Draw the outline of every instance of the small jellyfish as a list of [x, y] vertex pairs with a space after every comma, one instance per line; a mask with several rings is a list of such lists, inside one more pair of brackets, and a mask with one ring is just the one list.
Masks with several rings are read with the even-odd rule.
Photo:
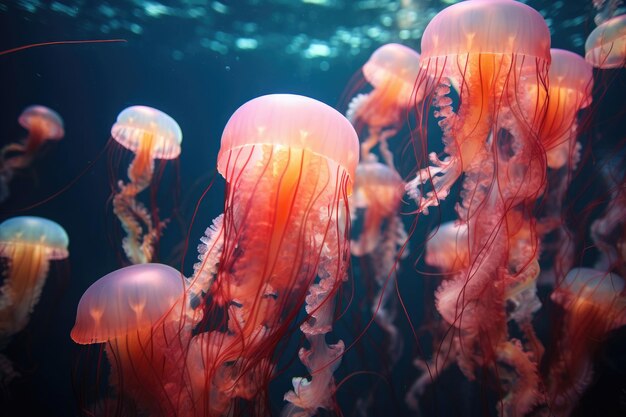
[[56, 223], [47, 219], [31, 216], [21, 216], [8, 219], [0, 224], [0, 256], [7, 260], [7, 270], [1, 291], [0, 300], [0, 342], [23, 329], [28, 322], [29, 316], [40, 297], [49, 269], [50, 260], [61, 260], [69, 257], [68, 248], [69, 239], [64, 229]]
[[391, 298], [395, 291], [394, 282], [398, 259], [408, 255], [408, 250], [401, 251], [408, 239], [399, 211], [404, 193], [404, 182], [395, 169], [379, 162], [367, 161], [357, 165], [352, 207], [355, 211], [351, 217], [352, 225], [361, 217], [362, 229], [356, 240], [351, 241], [351, 253], [357, 257], [368, 257], [363, 261], [372, 266], [362, 273], [367, 280], [373, 279], [378, 288], [377, 293], [371, 301], [371, 309], [376, 323], [386, 332], [388, 337], [387, 350], [391, 365], [397, 362], [402, 352], [402, 337], [394, 322], [396, 310]]
[[606, 21], [594, 29], [588, 37], [585, 44], [585, 58], [588, 63], [597, 68], [605, 69], [620, 68], [625, 66], [626, 62], [626, 15], [620, 15]]
[[28, 135], [21, 143], [12, 143], [4, 146], [0, 151], [0, 202], [4, 201], [9, 195], [8, 185], [13, 177], [15, 170], [22, 169], [30, 165], [33, 158], [42, 145], [47, 141], [54, 140], [61, 140], [64, 136], [64, 126], [62, 118], [57, 112], [47, 107], [40, 105], [33, 105], [26, 108], [19, 117], [18, 121], [22, 127], [28, 130]]
[[128, 259], [134, 264], [147, 263], [151, 261], [154, 255], [154, 245], [160, 236], [161, 230], [165, 225], [164, 221], [155, 225], [149, 212], [143, 204], [136, 199], [137, 194], [150, 185], [153, 175], [155, 159], [174, 159], [178, 157], [181, 150], [182, 132], [176, 121], [166, 114], [156, 109], [145, 106], [131, 106], [121, 112], [111, 130], [112, 138], [124, 147], [134, 152], [135, 156], [128, 169], [129, 183], [125, 184], [120, 180], [119, 184], [119, 191], [113, 198], [113, 206], [114, 212], [119, 219], [127, 235], [123, 240], [123, 248]]
[[[86, 290], [78, 305], [75, 324], [71, 332], [71, 337], [77, 344], [91, 344], [106, 343], [105, 349], [112, 371], [110, 380], [120, 391], [120, 397], [129, 396], [152, 415], [161, 416], [178, 415], [177, 411], [167, 399], [163, 382], [167, 375], [178, 374], [183, 362], [174, 349], [167, 350], [168, 345], [163, 333], [172, 338], [169, 342], [173, 347], [182, 342], [176, 336], [177, 329], [168, 329], [168, 323], [176, 320], [182, 310], [174, 308], [183, 300], [184, 291], [183, 278], [178, 270], [162, 264], [147, 263], [139, 265], [132, 265], [112, 272], [99, 279]], [[173, 315], [174, 319], [167, 320], [168, 315]]]
[[360, 132], [363, 125], [367, 126], [369, 136], [361, 142], [361, 157], [364, 161], [369, 159], [371, 149], [379, 143], [380, 151], [385, 161], [389, 166], [393, 167], [393, 156], [387, 145], [387, 139], [395, 135], [400, 128], [404, 117], [411, 105], [421, 100], [422, 96], [421, 90], [414, 91], [414, 85], [419, 69], [420, 55], [410, 48], [399, 44], [391, 43], [379, 47], [365, 64], [362, 69], [365, 79], [373, 86], [373, 90], [367, 94], [360, 94], [354, 97], [348, 106], [347, 117]]
[[[579, 110], [588, 107], [592, 102], [593, 74], [592, 67], [581, 56], [569, 51], [558, 49], [551, 49], [551, 64], [548, 75], [549, 83], [547, 106], [547, 110], [539, 132], [541, 141], [546, 150], [548, 168], [557, 169], [563, 166], [569, 161], [569, 165], [574, 167], [578, 157], [576, 142], [577, 126], [576, 118]], [[543, 89], [538, 89], [539, 93], [543, 92]]]
[[442, 224], [438, 226], [435, 233], [427, 239], [425, 261], [429, 265], [438, 268], [445, 274], [453, 273], [461, 268], [466, 268], [468, 265], [468, 258], [469, 254], [468, 250], [467, 233], [467, 225], [454, 221], [450, 221]]
[[575, 268], [568, 272], [562, 284], [552, 293], [551, 298], [565, 310], [563, 338], [560, 342], [559, 357], [555, 360], [550, 370], [547, 383], [551, 410], [555, 416], [568, 416], [593, 378], [593, 368], [592, 359], [609, 331], [626, 324], [626, 297], [622, 294], [624, 289], [624, 279], [616, 274], [589, 268]]

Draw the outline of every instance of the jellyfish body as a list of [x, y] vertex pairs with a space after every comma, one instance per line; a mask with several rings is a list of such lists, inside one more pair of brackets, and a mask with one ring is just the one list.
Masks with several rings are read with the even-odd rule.
[[183, 276], [177, 270], [165, 265], [148, 263], [129, 266], [109, 273], [92, 284], [82, 296], [77, 309], [76, 322], [71, 332], [72, 339], [79, 344], [89, 344], [106, 343], [106, 353], [112, 368], [110, 381], [119, 391], [118, 396], [132, 398], [142, 409], [156, 416], [179, 415], [175, 405], [167, 395], [164, 384], [168, 377], [181, 375], [181, 364], [184, 359], [174, 348], [185, 341], [176, 337], [180, 329], [171, 327], [171, 323], [179, 323], [181, 308], [184, 296]]
[[[442, 282], [436, 293], [436, 306], [449, 328], [455, 331], [449, 352], [467, 377], [474, 380], [476, 369], [491, 369], [506, 387], [499, 411], [503, 415], [524, 415], [541, 401], [536, 359], [525, 343], [509, 337], [507, 323], [511, 318], [505, 307], [508, 299], [536, 300], [532, 283], [538, 272], [538, 241], [532, 209], [546, 184], [546, 156], [540, 141], [539, 130], [545, 118], [550, 37], [547, 25], [539, 13], [524, 4], [510, 0], [469, 0], [448, 7], [434, 17], [423, 33], [421, 62], [415, 88], [425, 88], [424, 103], [433, 103], [443, 136], [445, 159], [430, 153], [431, 166], [418, 171], [415, 179], [407, 183], [407, 191], [418, 203], [418, 212], [427, 213], [429, 207], [436, 206], [448, 195], [452, 186], [463, 173], [464, 179], [460, 202], [456, 207], [460, 223], [466, 225], [467, 261], [461, 262], [457, 270]], [[422, 109], [419, 130], [426, 132], [428, 109]], [[452, 84], [458, 92], [458, 108], [454, 110], [454, 96], [451, 91]], [[530, 91], [541, 91], [543, 99], [538, 99]], [[530, 313], [537, 307], [532, 308], [519, 310]], [[531, 288], [531, 293], [526, 295], [525, 288]]]
[[20, 143], [12, 143], [4, 146], [0, 151], [0, 202], [5, 200], [9, 195], [8, 184], [13, 177], [15, 170], [22, 169], [28, 166], [39, 149], [46, 141], [55, 140], [61, 140], [64, 136], [64, 124], [60, 115], [50, 108], [40, 105], [33, 105], [26, 108], [21, 114], [18, 119], [19, 124], [28, 131], [28, 136]]
[[363, 160], [367, 160], [373, 147], [379, 144], [381, 153], [385, 161], [389, 166], [393, 167], [393, 157], [387, 146], [387, 140], [398, 132], [405, 114], [414, 102], [422, 99], [420, 91], [414, 92], [414, 83], [419, 69], [420, 55], [410, 48], [399, 44], [391, 43], [379, 47], [365, 64], [362, 69], [365, 79], [373, 86], [373, 90], [367, 94], [359, 94], [352, 99], [347, 112], [347, 116], [360, 132], [362, 124], [368, 127], [368, 137], [361, 143], [361, 156]]
[[174, 159], [179, 156], [182, 133], [176, 121], [166, 114], [156, 109], [145, 106], [131, 106], [121, 112], [111, 130], [112, 138], [125, 148], [131, 150], [135, 156], [128, 169], [129, 183], [119, 182], [119, 190], [113, 198], [113, 206], [114, 212], [119, 219], [127, 235], [123, 240], [123, 248], [127, 257], [133, 264], [146, 263], [151, 261], [154, 255], [154, 245], [166, 223], [154, 224], [150, 214], [143, 204], [136, 199], [137, 194], [149, 186], [152, 179], [155, 159]]
[[[268, 95], [249, 101], [235, 112], [224, 129], [217, 168], [227, 181], [227, 195], [222, 223], [223, 247], [215, 280], [207, 292], [214, 301], [228, 307], [228, 330], [236, 336], [230, 340], [220, 332], [208, 332], [197, 337], [195, 346], [203, 347], [204, 362], [216, 365], [205, 369], [211, 383], [219, 382], [218, 376], [228, 370], [230, 377], [222, 381], [222, 395], [252, 399], [266, 386], [273, 369], [271, 354], [306, 300], [306, 311], [312, 317], [300, 327], [311, 344], [309, 349], [301, 349], [300, 357], [312, 376], [312, 380], [294, 378], [294, 390], [284, 397], [304, 415], [313, 415], [318, 407], [331, 408], [334, 390], [333, 371], [343, 350], [343, 342], [326, 346], [325, 336], [331, 329], [334, 294], [345, 277], [348, 251], [347, 196], [351, 191], [358, 155], [358, 141], [353, 128], [346, 119], [330, 107], [309, 98], [295, 95]], [[230, 389], [244, 368], [249, 372], [248, 390], [242, 382], [238, 390]]]
[[0, 226], [0, 256], [7, 260], [7, 270], [0, 297], [0, 342], [23, 329], [26, 325], [35, 305], [39, 300], [48, 273], [50, 260], [66, 259], [69, 254], [67, 248], [69, 240], [67, 234], [61, 226], [54, 222], [43, 218], [30, 216], [21, 216], [5, 220]]
[[620, 68], [626, 64], [626, 15], [622, 15], [611, 18], [594, 29], [588, 37], [585, 43], [585, 58], [588, 63], [597, 68], [605, 69]]
[[624, 279], [616, 274], [589, 268], [574, 268], [568, 273], [560, 286], [552, 293], [551, 298], [564, 309], [565, 314], [560, 353], [548, 376], [548, 392], [554, 415], [561, 416], [569, 415], [580, 397], [591, 381], [593, 373], [592, 357], [609, 331], [626, 324], [626, 299], [623, 294]]

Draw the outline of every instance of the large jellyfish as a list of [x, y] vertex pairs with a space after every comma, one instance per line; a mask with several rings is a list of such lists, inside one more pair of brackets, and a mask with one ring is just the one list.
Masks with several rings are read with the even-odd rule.
[[626, 63], [626, 15], [621, 15], [606, 21], [594, 29], [588, 37], [585, 44], [585, 60], [595, 67], [604, 69], [619, 68], [624, 67]]
[[47, 107], [40, 105], [33, 105], [26, 108], [20, 115], [18, 120], [21, 126], [28, 130], [28, 135], [21, 143], [11, 143], [3, 147], [0, 151], [0, 202], [4, 201], [9, 195], [9, 190], [8, 185], [13, 177], [15, 170], [22, 169], [30, 165], [33, 158], [39, 149], [46, 141], [55, 140], [61, 140], [64, 136], [64, 127], [62, 118], [58, 113]]
[[567, 274], [561, 286], [551, 294], [552, 299], [565, 310], [565, 320], [562, 338], [559, 342], [562, 346], [559, 350], [560, 354], [551, 368], [547, 383], [553, 414], [557, 416], [569, 416], [578, 400], [592, 380], [593, 374], [592, 358], [609, 331], [626, 324], [626, 298], [623, 294], [624, 279], [616, 274], [588, 268], [574, 268]]
[[[27, 216], [9, 218], [0, 224], [0, 256], [6, 260], [6, 270], [3, 284], [0, 290], [0, 348], [4, 347], [10, 340], [11, 336], [20, 331], [27, 325], [30, 315], [39, 299], [48, 274], [50, 260], [59, 260], [67, 258], [69, 254], [67, 249], [69, 240], [65, 230], [58, 224], [50, 220], [38, 217]], [[0, 379], [7, 380], [7, 376], [0, 375]], [[5, 363], [4, 372], [8, 369]]]
[[[434, 18], [425, 29], [422, 40], [422, 53], [416, 87], [425, 89], [424, 103], [433, 103], [443, 136], [445, 159], [430, 153], [431, 166], [418, 171], [416, 178], [407, 184], [407, 191], [418, 203], [418, 212], [427, 213], [429, 207], [436, 206], [447, 196], [458, 178], [464, 175], [461, 201], [456, 208], [461, 223], [467, 226], [468, 263], [442, 283], [436, 293], [437, 309], [452, 331], [445, 333], [452, 339], [436, 349], [438, 355], [452, 355], [467, 378], [474, 379], [478, 369], [488, 369], [497, 376], [504, 396], [499, 405], [500, 415], [523, 415], [544, 400], [538, 389], [537, 354], [541, 349], [530, 348], [508, 334], [508, 320], [527, 320], [538, 305], [534, 291], [534, 280], [538, 273], [538, 239], [532, 210], [546, 183], [546, 158], [539, 131], [545, 118], [546, 102], [533, 96], [530, 91], [542, 91], [545, 98], [550, 57], [550, 36], [546, 23], [539, 13], [524, 4], [510, 0], [469, 0], [446, 8]], [[422, 116], [420, 129], [425, 139], [428, 110], [418, 111]], [[507, 314], [506, 303], [510, 298], [522, 309]], [[455, 112], [451, 84], [458, 92], [458, 107]]]
[[393, 167], [393, 155], [387, 144], [387, 140], [398, 132], [407, 113], [413, 102], [421, 100], [420, 90], [414, 91], [414, 83], [419, 69], [420, 55], [410, 48], [399, 44], [391, 43], [382, 46], [376, 50], [362, 68], [365, 79], [373, 86], [373, 90], [367, 94], [360, 94], [354, 97], [350, 103], [347, 113], [347, 117], [357, 128], [360, 132], [363, 125], [367, 126], [368, 136], [361, 144], [361, 159], [366, 160], [372, 157], [370, 153], [373, 147], [378, 145], [384, 160], [389, 166]]
[[123, 248], [128, 259], [134, 264], [147, 263], [153, 259], [155, 242], [160, 238], [161, 229], [166, 225], [163, 221], [153, 225], [153, 219], [150, 213], [141, 202], [136, 199], [137, 194], [150, 185], [153, 175], [155, 159], [174, 159], [178, 157], [181, 150], [182, 132], [176, 121], [166, 114], [156, 109], [145, 106], [131, 106], [121, 112], [111, 130], [112, 138], [126, 148], [134, 152], [135, 156], [128, 169], [129, 183], [125, 184], [120, 180], [119, 185], [119, 190], [113, 198], [113, 206], [114, 212], [121, 222], [126, 234], [123, 240]]

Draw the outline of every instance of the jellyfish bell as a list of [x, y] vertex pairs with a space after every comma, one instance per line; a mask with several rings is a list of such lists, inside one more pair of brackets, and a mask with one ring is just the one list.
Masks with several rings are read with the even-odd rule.
[[29, 136], [26, 140], [26, 153], [30, 154], [34, 152], [47, 140], [59, 140], [63, 138], [65, 133], [63, 120], [57, 112], [43, 105], [32, 105], [23, 110], [18, 119], [19, 124], [29, 132]]
[[178, 325], [181, 315], [185, 289], [180, 271], [162, 264], [147, 263], [139, 265], [132, 265], [112, 272], [99, 279], [86, 290], [78, 304], [75, 324], [71, 332], [71, 339], [78, 344], [106, 343], [106, 353], [112, 368], [111, 382], [121, 391], [120, 396], [128, 395], [142, 408], [158, 415], [172, 415], [176, 413], [162, 384], [166, 373], [180, 375], [181, 362], [173, 348], [168, 352], [168, 344], [186, 343], [184, 339], [179, 339], [175, 336], [181, 331]]
[[121, 112], [111, 130], [112, 138], [125, 148], [131, 150], [135, 155], [128, 169], [129, 183], [119, 182], [119, 190], [113, 198], [113, 206], [114, 212], [119, 219], [126, 234], [122, 243], [124, 251], [127, 257], [133, 264], [146, 263], [150, 262], [154, 257], [155, 247], [165, 223], [158, 220], [157, 207], [152, 207], [152, 212], [148, 211], [144, 205], [136, 199], [137, 195], [151, 184], [154, 172], [154, 159], [176, 159], [180, 154], [181, 150], [182, 132], [177, 122], [168, 115], [156, 109], [145, 106], [131, 106]]
[[113, 139], [124, 147], [135, 153], [135, 159], [129, 170], [129, 178], [140, 178], [147, 172], [151, 171], [154, 159], [176, 159], [181, 153], [182, 132], [177, 122], [167, 114], [157, 109], [148, 106], [136, 105], [124, 109], [117, 117], [116, 123], [112, 126], [111, 133]]
[[620, 15], [610, 19], [595, 28], [588, 37], [585, 43], [585, 60], [593, 66], [602, 69], [611, 69], [624, 67], [626, 60], [626, 15]]
[[39, 299], [48, 274], [50, 260], [62, 260], [69, 256], [68, 248], [69, 240], [68, 235], [62, 227], [53, 221], [44, 218], [31, 216], [21, 216], [8, 219], [0, 224], [0, 256], [7, 259], [7, 271], [1, 291], [0, 302], [0, 339], [6, 338], [23, 329], [28, 322], [29, 316]]
[[467, 224], [451, 221], [439, 225], [433, 234], [429, 238], [426, 245], [426, 250], [425, 261], [428, 265], [439, 268], [443, 273], [447, 274], [455, 271], [462, 267], [466, 267], [468, 262]]

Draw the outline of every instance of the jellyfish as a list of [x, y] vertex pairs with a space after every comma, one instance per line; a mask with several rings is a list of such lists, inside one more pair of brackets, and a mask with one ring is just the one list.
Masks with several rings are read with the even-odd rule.
[[[125, 267], [109, 273], [92, 284], [83, 295], [78, 305], [75, 324], [71, 332], [71, 339], [78, 344], [105, 344], [106, 355], [112, 367], [110, 381], [117, 388], [120, 402], [129, 397], [153, 416], [169, 416], [178, 415], [173, 402], [168, 398], [165, 385], [166, 376], [179, 375], [183, 356], [172, 347], [185, 341], [175, 337], [179, 329], [170, 327], [180, 321], [181, 308], [184, 298], [184, 281], [180, 272], [170, 266], [154, 263], [147, 263]], [[164, 334], [172, 338], [169, 342]]]
[[[11, 336], [24, 329], [35, 306], [39, 301], [48, 273], [50, 261], [66, 259], [69, 255], [68, 248], [69, 239], [64, 229], [53, 221], [39, 217], [29, 216], [21, 216], [8, 219], [0, 224], [0, 256], [6, 260], [6, 270], [3, 284], [0, 290], [0, 348], [6, 346], [10, 340]], [[5, 363], [2, 373], [10, 373], [10, 363]], [[6, 381], [10, 374], [1, 378]], [[4, 361], [0, 354], [0, 362]]]
[[585, 58], [593, 67], [604, 69], [620, 68], [625, 66], [626, 61], [626, 14], [611, 18], [594, 29], [588, 37], [585, 43]]
[[559, 49], [550, 49], [552, 61], [549, 71], [549, 84], [546, 116], [539, 131], [541, 142], [546, 151], [548, 171], [548, 181], [540, 221], [540, 235], [545, 236], [552, 233], [550, 240], [543, 245], [543, 258], [555, 260], [550, 268], [543, 271], [541, 281], [546, 284], [554, 283], [557, 277], [561, 277], [572, 268], [574, 244], [571, 240], [571, 233], [562, 220], [562, 206], [575, 169], [580, 159], [581, 146], [577, 139], [578, 129], [577, 116], [580, 110], [590, 106], [592, 99], [593, 77], [592, 66], [580, 56], [574, 53]]
[[392, 303], [391, 296], [395, 290], [394, 281], [398, 259], [406, 256], [408, 251], [401, 251], [407, 242], [407, 234], [398, 211], [404, 194], [404, 182], [396, 170], [380, 162], [366, 161], [357, 165], [352, 207], [355, 211], [351, 217], [353, 224], [361, 216], [362, 230], [357, 239], [351, 241], [351, 254], [357, 257], [368, 257], [363, 261], [370, 265], [374, 281], [378, 287], [378, 291], [372, 302], [371, 308], [375, 321], [388, 335], [388, 344], [387, 349], [391, 365], [397, 362], [402, 352], [402, 342], [401, 335], [393, 322], [396, 315], [396, 308]]
[[64, 125], [61, 116], [53, 110], [47, 107], [40, 105], [33, 105], [26, 108], [19, 117], [18, 121], [22, 127], [28, 130], [28, 135], [21, 143], [11, 143], [3, 147], [0, 151], [0, 202], [4, 201], [9, 195], [8, 185], [12, 179], [15, 171], [29, 166], [33, 158], [42, 145], [47, 141], [56, 140], [61, 140], [64, 136]]
[[616, 274], [589, 268], [575, 268], [567, 273], [563, 282], [551, 295], [552, 300], [563, 308], [565, 312], [563, 332], [563, 338], [558, 342], [562, 345], [559, 356], [551, 368], [547, 382], [552, 414], [558, 416], [566, 416], [570, 415], [579, 398], [592, 380], [593, 374], [592, 358], [609, 331], [626, 324], [626, 298], [623, 294], [624, 279]]
[[119, 219], [126, 234], [122, 241], [124, 251], [130, 262], [134, 264], [147, 263], [153, 259], [155, 242], [159, 239], [161, 231], [165, 225], [165, 221], [154, 225], [151, 215], [144, 205], [136, 199], [137, 195], [150, 185], [153, 175], [155, 159], [174, 159], [178, 157], [181, 150], [182, 132], [176, 121], [166, 114], [156, 109], [145, 106], [131, 106], [121, 112], [111, 130], [112, 138], [125, 148], [131, 150], [135, 156], [128, 169], [129, 183], [125, 184], [120, 180], [118, 184], [119, 190], [113, 198], [113, 211]]
[[365, 125], [368, 130], [368, 136], [361, 144], [361, 157], [364, 161], [370, 158], [372, 148], [378, 144], [382, 157], [389, 167], [393, 167], [393, 155], [387, 144], [387, 140], [398, 132], [406, 113], [413, 103], [421, 100], [421, 92], [414, 90], [414, 83], [419, 69], [420, 55], [410, 48], [399, 44], [391, 43], [379, 47], [365, 64], [362, 69], [365, 79], [374, 87], [370, 93], [356, 95], [349, 104], [347, 118], [360, 130], [360, 126]]
[[[468, 263], [441, 283], [436, 293], [436, 307], [453, 335], [448, 346], [458, 346], [451, 351], [458, 366], [468, 379], [474, 380], [478, 369], [490, 369], [501, 383], [502, 398], [499, 409], [502, 416], [523, 415], [544, 400], [539, 388], [537, 359], [521, 340], [509, 336], [506, 301], [520, 294], [537, 277], [539, 246], [533, 209], [546, 184], [546, 155], [540, 140], [540, 130], [547, 110], [546, 99], [537, 99], [530, 91], [541, 91], [545, 98], [550, 56], [550, 36], [546, 23], [538, 12], [524, 4], [510, 0], [469, 0], [448, 7], [432, 19], [422, 36], [422, 53], [415, 89], [425, 88], [424, 104], [432, 103], [442, 131], [445, 157], [441, 160], [434, 152], [428, 156], [433, 166], [418, 170], [416, 177], [405, 185], [409, 195], [418, 202], [417, 212], [425, 214], [447, 197], [459, 177], [464, 177], [456, 210], [459, 223], [467, 225]], [[424, 107], [418, 129], [425, 133], [429, 111]], [[458, 92], [458, 104], [455, 111], [452, 84]], [[534, 293], [523, 298], [537, 298]]]

